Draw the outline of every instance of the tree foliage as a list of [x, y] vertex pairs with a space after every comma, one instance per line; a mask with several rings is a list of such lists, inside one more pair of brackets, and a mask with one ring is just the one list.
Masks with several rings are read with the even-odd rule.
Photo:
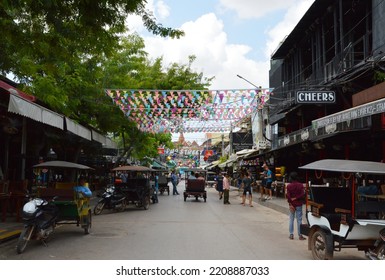
[[133, 14], [140, 15], [147, 29], [157, 35], [178, 38], [183, 35], [182, 31], [164, 27], [157, 23], [153, 15], [144, 8], [146, 0], [0, 0], [0, 28], [2, 32], [2, 39], [0, 43], [0, 70], [2, 74], [12, 73], [21, 83], [26, 91], [36, 96], [52, 109], [84, 124], [88, 124], [104, 133], [110, 132], [121, 137], [120, 141], [125, 151], [124, 155], [140, 158], [144, 156], [155, 156], [159, 145], [171, 146], [171, 135], [144, 133], [138, 131], [135, 123], [130, 122], [103, 91], [107, 88], [162, 89], [203, 89], [209, 86], [212, 78], [204, 78], [202, 73], [196, 73], [190, 69], [195, 57], [191, 56], [185, 65], [173, 64], [165, 68], [161, 57], [151, 61], [145, 51], [143, 39], [135, 34], [123, 36], [126, 31], [125, 20], [128, 15]]

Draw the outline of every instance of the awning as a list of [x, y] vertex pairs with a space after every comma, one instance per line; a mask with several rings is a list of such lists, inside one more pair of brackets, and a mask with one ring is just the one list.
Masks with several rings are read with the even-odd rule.
[[66, 117], [65, 119], [66, 123], [66, 126], [67, 130], [81, 137], [91, 141], [92, 137], [91, 132], [91, 130], [81, 125]]
[[5, 82], [0, 80], [0, 88], [2, 88], [8, 92], [9, 94], [13, 94], [23, 98], [29, 101], [34, 102], [36, 101], [36, 97], [32, 95], [29, 95], [12, 86]]
[[96, 141], [100, 143], [106, 148], [112, 148], [116, 149], [117, 148], [117, 144], [109, 138], [103, 135], [102, 135], [94, 130], [92, 130], [92, 140]]
[[14, 113], [33, 119], [33, 120], [59, 128], [63, 130], [64, 128], [64, 121], [63, 117], [55, 112], [41, 106], [37, 104], [33, 103], [13, 94], [10, 94], [10, 98], [8, 107], [8, 111]]
[[355, 119], [366, 117], [385, 112], [385, 98], [374, 101], [338, 112], [334, 114], [323, 117], [312, 121], [312, 126], [315, 128], [320, 128], [339, 123], [345, 122], [349, 123]]
[[204, 167], [204, 169], [208, 169], [208, 170], [217, 166], [221, 163], [220, 162], [219, 160], [215, 161], [214, 161], [209, 164], [208, 165]]

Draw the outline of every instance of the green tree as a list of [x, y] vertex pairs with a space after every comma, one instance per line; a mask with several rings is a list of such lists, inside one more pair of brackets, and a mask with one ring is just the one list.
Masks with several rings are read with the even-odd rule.
[[127, 31], [125, 21], [127, 16], [133, 14], [141, 16], [145, 27], [151, 32], [160, 36], [178, 38], [183, 35], [183, 31], [161, 26], [151, 13], [145, 9], [146, 0], [47, 0], [43, 1], [29, 0], [0, 0], [0, 30], [2, 30], [2, 39], [0, 43], [0, 72], [7, 73], [11, 72], [29, 82], [30, 74], [37, 70], [42, 75], [46, 74], [39, 66], [43, 64], [51, 67], [55, 72], [56, 62], [72, 60], [73, 57], [91, 56], [102, 54], [107, 56], [112, 53], [119, 42], [120, 35]]
[[105, 94], [104, 88], [171, 89], [184, 89], [189, 88], [202, 89], [210, 84], [211, 79], [204, 79], [202, 74], [193, 72], [190, 67], [195, 58], [190, 56], [188, 65], [173, 64], [165, 72], [161, 57], [151, 63], [144, 50], [144, 42], [138, 35], [122, 36], [126, 30], [125, 18], [131, 14], [140, 15], [147, 29], [157, 35], [178, 38], [183, 35], [182, 31], [164, 27], [144, 8], [145, 0], [47, 0], [43, 1], [29, 0], [0, 0], [0, 27], [2, 31], [2, 39], [0, 43], [0, 70], [2, 74], [12, 73], [24, 86], [23, 90], [36, 96], [51, 108], [83, 124], [87, 124], [105, 133], [110, 132], [120, 136], [127, 155], [138, 157], [153, 155], [158, 145], [171, 145], [171, 135], [155, 135], [138, 131], [135, 123], [130, 122]]

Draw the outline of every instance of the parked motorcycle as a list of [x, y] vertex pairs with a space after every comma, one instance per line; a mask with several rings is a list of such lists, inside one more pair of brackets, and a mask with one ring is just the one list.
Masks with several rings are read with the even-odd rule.
[[47, 200], [40, 198], [33, 198], [23, 206], [22, 216], [24, 223], [24, 228], [19, 237], [16, 248], [18, 254], [23, 253], [27, 245], [30, 240], [38, 240], [42, 241], [45, 246], [46, 244], [46, 240], [54, 230], [56, 226], [56, 222], [59, 214], [59, 210], [57, 206], [52, 202], [59, 197], [55, 196], [52, 200], [48, 202]]
[[101, 198], [95, 206], [94, 209], [94, 215], [98, 215], [102, 213], [103, 209], [107, 209], [119, 211], [123, 211], [125, 210], [127, 205], [127, 201], [125, 195], [122, 193], [117, 191], [115, 187], [112, 184], [105, 189], [104, 193], [101, 196], [97, 195]]

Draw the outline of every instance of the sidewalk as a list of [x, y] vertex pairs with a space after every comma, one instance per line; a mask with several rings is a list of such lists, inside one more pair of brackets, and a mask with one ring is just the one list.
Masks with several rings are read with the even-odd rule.
[[7, 216], [5, 222], [0, 222], [0, 244], [9, 240], [16, 238], [18, 238], [23, 228], [23, 223], [19, 222], [16, 222], [16, 217], [8, 216]]
[[[16, 217], [12, 216], [7, 216], [6, 222], [0, 222], [0, 243], [2, 243], [15, 238], [18, 238], [23, 228], [23, 222], [16, 222]], [[270, 200], [263, 201], [259, 200], [260, 196], [259, 192], [253, 192], [253, 202], [280, 212], [284, 214], [288, 214], [288, 205], [286, 199], [282, 197], [274, 197]], [[238, 192], [238, 189], [234, 187], [231, 187], [231, 192]], [[243, 195], [240, 192], [239, 195]]]

